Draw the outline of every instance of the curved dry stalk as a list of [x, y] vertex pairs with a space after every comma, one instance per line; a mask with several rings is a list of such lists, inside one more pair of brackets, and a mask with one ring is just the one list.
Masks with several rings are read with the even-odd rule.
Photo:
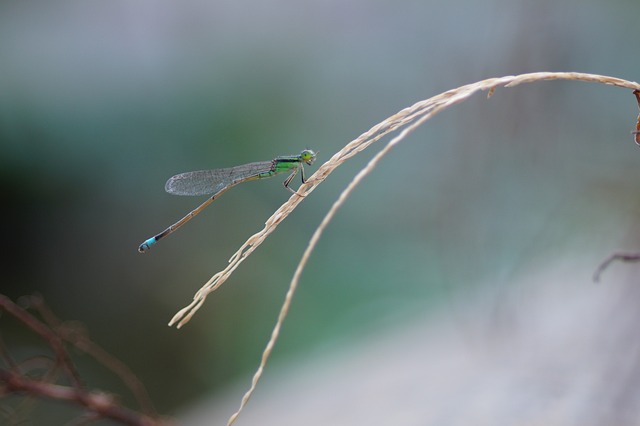
[[[487, 91], [490, 97], [498, 86], [513, 87], [520, 84], [552, 80], [570, 80], [606, 84], [640, 91], [640, 84], [613, 77], [591, 74], [568, 72], [539, 72], [526, 74], [489, 79], [456, 88], [419, 102], [402, 110], [378, 124], [349, 143], [326, 162], [299, 188], [298, 192], [306, 195], [312, 192], [316, 186], [323, 182], [329, 174], [345, 161], [392, 131], [412, 123], [419, 125], [440, 111], [465, 100], [478, 91]], [[168, 325], [175, 325], [179, 328], [186, 324], [205, 301], [207, 296], [225, 282], [233, 272], [297, 206], [305, 198], [294, 194], [267, 220], [263, 229], [249, 238], [230, 259], [227, 267], [210, 278], [194, 296], [193, 301], [174, 315]]]

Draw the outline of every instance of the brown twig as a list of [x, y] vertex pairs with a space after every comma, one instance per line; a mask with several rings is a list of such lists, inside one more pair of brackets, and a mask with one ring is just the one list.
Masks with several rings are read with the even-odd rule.
[[0, 294], [0, 308], [13, 316], [41, 337], [51, 348], [55, 355], [56, 364], [62, 368], [66, 372], [74, 387], [79, 388], [83, 387], [80, 377], [65, 348], [62, 339], [53, 332], [53, 331], [24, 309], [17, 305], [6, 296]]
[[600, 264], [596, 270], [593, 275], [593, 282], [599, 282], [602, 274], [609, 266], [612, 262], [616, 261], [629, 262], [636, 262], [640, 261], [640, 253], [614, 253], [607, 258]]
[[[30, 306], [35, 306], [48, 325], [3, 295], [0, 295], [0, 311], [5, 311], [38, 335], [52, 350], [54, 355], [53, 359], [46, 358], [46, 363], [39, 361], [36, 365], [37, 370], [42, 370], [43, 365], [48, 367], [35, 379], [32, 359], [22, 363], [13, 359], [3, 341], [0, 340], [0, 357], [8, 368], [0, 368], [0, 395], [16, 393], [29, 395], [33, 397], [49, 399], [75, 404], [84, 409], [83, 421], [102, 418], [109, 419], [128, 425], [139, 426], [159, 426], [165, 423], [157, 418], [143, 386], [125, 365], [92, 342], [85, 336], [62, 323], [45, 305], [39, 295], [26, 298]], [[147, 413], [141, 413], [122, 406], [114, 395], [101, 391], [86, 389], [64, 343], [69, 343], [91, 355], [97, 360], [120, 376], [136, 396]], [[69, 385], [58, 384], [62, 380]]]
[[69, 402], [77, 404], [100, 417], [114, 420], [126, 425], [143, 426], [157, 426], [161, 423], [154, 419], [123, 407], [116, 403], [113, 396], [100, 392], [82, 390], [76, 387], [59, 385], [30, 379], [14, 371], [0, 369], [0, 381], [3, 386], [4, 393], [12, 392], [29, 394], [37, 397]]

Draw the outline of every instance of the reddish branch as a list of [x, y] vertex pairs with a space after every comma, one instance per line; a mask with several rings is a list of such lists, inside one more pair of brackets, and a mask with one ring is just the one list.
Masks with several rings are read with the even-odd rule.
[[[8, 350], [0, 339], [0, 358], [7, 368], [0, 368], [0, 397], [12, 393], [26, 394], [35, 397], [50, 399], [75, 404], [84, 408], [87, 417], [92, 419], [107, 418], [127, 425], [144, 426], [158, 426], [163, 424], [154, 411], [145, 389], [136, 377], [124, 364], [92, 342], [75, 328], [67, 326], [57, 319], [38, 296], [25, 298], [31, 306], [36, 308], [46, 323], [37, 318], [5, 296], [0, 294], [0, 311], [5, 311], [41, 337], [53, 351], [54, 357], [48, 370], [38, 379], [31, 377], [28, 369], [23, 373], [26, 364], [21, 364], [12, 358]], [[71, 344], [92, 356], [103, 365], [118, 375], [132, 391], [146, 412], [140, 413], [120, 405], [114, 396], [101, 391], [88, 390], [83, 384], [64, 343]], [[62, 373], [68, 385], [61, 385], [54, 382]]]
[[0, 380], [2, 393], [25, 393], [37, 397], [73, 403], [83, 407], [96, 417], [112, 419], [126, 425], [145, 426], [157, 426], [162, 423], [155, 419], [118, 405], [113, 396], [102, 392], [86, 391], [76, 387], [58, 385], [42, 381], [32, 380], [16, 372], [0, 369]]
[[630, 262], [636, 262], [640, 261], [640, 253], [614, 253], [602, 262], [596, 270], [593, 276], [593, 280], [596, 282], [599, 282], [601, 276], [605, 269], [607, 269], [611, 263], [615, 261]]

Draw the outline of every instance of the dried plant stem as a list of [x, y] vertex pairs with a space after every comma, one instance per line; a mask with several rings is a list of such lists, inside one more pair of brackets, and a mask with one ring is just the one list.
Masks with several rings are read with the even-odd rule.
[[[638, 91], [640, 87], [638, 83], [617, 78], [599, 75], [569, 72], [540, 72], [489, 79], [452, 89], [404, 109], [380, 123], [348, 144], [318, 169], [299, 190], [299, 193], [308, 194], [342, 163], [392, 131], [404, 127], [403, 131], [390, 141], [354, 178], [337, 199], [314, 233], [296, 269], [269, 341], [263, 352], [260, 364], [252, 379], [251, 387], [243, 396], [239, 409], [229, 418], [228, 425], [233, 423], [248, 401], [254, 391], [277, 339], [283, 322], [287, 314], [302, 272], [317, 242], [336, 212], [363, 178], [373, 170], [381, 159], [398, 143], [423, 123], [446, 108], [463, 101], [479, 91], [487, 91], [490, 97], [498, 87], [512, 87], [525, 83], [553, 80], [568, 80], [606, 84]], [[263, 229], [249, 238], [231, 258], [227, 267], [213, 276], [196, 294], [192, 303], [178, 312], [168, 325], [176, 324], [180, 327], [187, 323], [204, 302], [207, 296], [225, 282], [229, 276], [296, 207], [305, 198], [294, 195], [267, 220]]]
[[[328, 175], [345, 161], [392, 131], [416, 121], [420, 124], [438, 112], [464, 100], [479, 91], [488, 91], [490, 97], [497, 87], [513, 87], [520, 84], [552, 80], [570, 80], [611, 85], [634, 90], [640, 90], [640, 84], [617, 78], [599, 75], [569, 72], [540, 72], [489, 79], [459, 87], [440, 94], [404, 109], [373, 127], [348, 144], [325, 163], [299, 188], [298, 192], [306, 195], [312, 192]], [[170, 326], [176, 324], [178, 328], [186, 324], [205, 301], [207, 296], [225, 282], [233, 272], [297, 206], [305, 197], [294, 194], [266, 221], [264, 228], [249, 238], [230, 259], [227, 267], [210, 278], [194, 296], [193, 301], [187, 306], [176, 313], [169, 323]]]

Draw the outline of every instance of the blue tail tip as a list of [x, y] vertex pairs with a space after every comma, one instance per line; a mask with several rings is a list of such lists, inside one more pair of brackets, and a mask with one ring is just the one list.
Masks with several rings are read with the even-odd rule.
[[143, 253], [151, 247], [156, 241], [155, 237], [151, 237], [153, 238], [150, 238], [141, 244], [138, 249], [138, 252]]

